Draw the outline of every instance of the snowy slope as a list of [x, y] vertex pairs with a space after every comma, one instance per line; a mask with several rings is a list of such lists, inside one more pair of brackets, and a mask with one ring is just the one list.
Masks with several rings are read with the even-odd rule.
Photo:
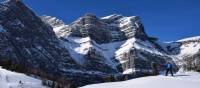
[[121, 59], [122, 57], [120, 56], [127, 52], [131, 52], [129, 51], [134, 48], [140, 50], [142, 50], [153, 54], [160, 55], [164, 55], [160, 51], [156, 49], [152, 43], [148, 41], [143, 41], [133, 38], [128, 39], [128, 40], [116, 42], [106, 43], [102, 44], [98, 44], [94, 41], [88, 37], [81, 38], [79, 37], [66, 37], [64, 42], [63, 40], [62, 43], [69, 51], [71, 56], [73, 57], [76, 62], [80, 64], [84, 64], [85, 61], [84, 56], [85, 55], [88, 53], [90, 47], [94, 49], [100, 53], [104, 56], [106, 60], [105, 63], [114, 68], [119, 64], [117, 63], [115, 63], [112, 58], [117, 57], [115, 58], [121, 62], [119, 63], [121, 63], [125, 62]]
[[185, 44], [180, 47], [181, 51], [179, 55], [180, 56], [189, 55], [193, 55], [199, 51], [200, 47], [200, 43], [196, 42], [191, 43]]
[[179, 55], [179, 56], [190, 55], [191, 56], [197, 53], [200, 49], [200, 36], [197, 36], [195, 37], [188, 38], [180, 40], [177, 41], [182, 43], [182, 46], [180, 47], [181, 51]]
[[168, 77], [160, 75], [161, 76], [154, 76], [139, 78], [126, 81], [120, 82], [105, 83], [99, 84], [90, 85], [82, 87], [80, 88], [199, 88], [200, 84], [199, 85], [200, 81], [200, 73], [192, 72], [188, 72], [184, 73], [179, 73], [174, 76], [176, 77], [170, 77], [170, 76]]
[[[9, 71], [4, 69], [0, 67], [0, 88], [48, 88], [44, 86], [42, 86], [42, 84], [41, 80], [36, 79], [23, 74], [18, 73]], [[21, 79], [22, 84], [18, 83], [20, 82]]]

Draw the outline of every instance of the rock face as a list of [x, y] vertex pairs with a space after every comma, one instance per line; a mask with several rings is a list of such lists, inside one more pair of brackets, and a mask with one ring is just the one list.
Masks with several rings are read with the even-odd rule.
[[[143, 40], [147, 40], [148, 38], [145, 32], [144, 31], [143, 25], [141, 23], [139, 17], [134, 17], [136, 16], [131, 17], [127, 17], [119, 15], [112, 15], [107, 17], [101, 18], [97, 18], [95, 15], [91, 14], [87, 14], [75, 21], [69, 25], [65, 26], [62, 31], [60, 29], [58, 33], [57, 31], [55, 32], [59, 35], [63, 35], [66, 37], [70, 36], [71, 37], [89, 37], [96, 42], [100, 44], [105, 43], [109, 43], [115, 41], [120, 41], [135, 37], [136, 38]], [[49, 16], [43, 16], [42, 19], [54, 27], [58, 26], [61, 24], [55, 25], [54, 23], [59, 19], [55, 19], [55, 20], [53, 23], [48, 21], [52, 21], [54, 18], [48, 19]], [[60, 33], [62, 33], [62, 34], [59, 34]]]
[[0, 21], [1, 29], [4, 30], [0, 32], [0, 49], [0, 57], [5, 59], [9, 59], [13, 61], [13, 63], [20, 64], [34, 68], [39, 68], [44, 71], [53, 73], [53, 74], [57, 72], [63, 68], [77, 68], [79, 67], [75, 62], [70, 56], [67, 50], [62, 46], [60, 46], [60, 43], [55, 34], [53, 31], [52, 27], [51, 27], [46, 24], [38, 17], [23, 4], [20, 2], [9, 1], [0, 5]]
[[117, 35], [119, 36], [113, 35], [115, 41], [115, 37], [117, 41], [118, 39], [119, 38], [123, 36], [125, 36], [124, 40], [125, 39], [132, 38], [134, 37], [142, 40], [147, 40], [148, 38], [147, 34], [145, 33], [144, 28], [141, 22], [139, 17], [136, 16], [128, 17], [120, 15], [119, 15], [113, 14], [115, 15], [106, 16], [108, 17], [103, 17], [102, 20], [106, 23], [111, 27], [113, 27], [111, 28], [115, 30], [110, 30], [114, 32], [113, 34], [115, 34], [116, 31], [120, 32], [119, 31], [121, 32], [117, 34], [123, 34], [121, 35]]
[[[199, 46], [199, 41], [189, 41], [187, 42], [179, 41], [171, 43], [158, 43], [155, 38], [151, 38], [145, 33], [144, 28], [141, 22], [139, 17], [135, 16], [129, 16], [116, 15], [116, 14], [101, 18], [99, 18], [92, 14], [87, 14], [68, 25], [66, 25], [63, 21], [51, 16], [44, 16], [38, 17], [20, 1], [10, 0], [1, 4], [0, 5], [0, 64], [6, 61], [11, 63], [15, 65], [23, 65], [26, 69], [29, 68], [28, 72], [32, 74], [46, 78], [58, 82], [65, 84], [74, 83], [80, 86], [93, 83], [105, 82], [107, 77], [114, 74], [117, 78], [128, 74], [135, 77], [142, 76], [146, 74], [152, 74], [152, 69], [151, 64], [156, 63], [161, 65], [166, 63], [168, 61], [175, 63], [178, 59], [182, 52], [187, 51], [188, 48], [184, 47], [190, 44], [192, 44], [188, 46]], [[195, 52], [194, 56], [198, 58], [199, 54]]]

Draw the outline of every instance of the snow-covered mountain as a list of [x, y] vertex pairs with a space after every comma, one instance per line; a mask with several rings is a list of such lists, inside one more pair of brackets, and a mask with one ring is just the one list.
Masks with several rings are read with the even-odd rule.
[[194, 37], [193, 37], [180, 40], [173, 42], [169, 42], [161, 44], [165, 50], [171, 54], [182, 56], [185, 55], [193, 55], [197, 53], [199, 51], [200, 47], [200, 42], [199, 44], [200, 40], [200, 37], [198, 36]]
[[31, 77], [28, 76], [23, 74], [9, 71], [5, 69], [2, 69], [0, 66], [0, 87], [3, 88], [49, 88], [42, 85], [42, 81], [38, 79]]
[[180, 54], [180, 56], [189, 55], [191, 56], [199, 52], [200, 48], [200, 36], [196, 36], [198, 37], [193, 37], [180, 40], [176, 41], [180, 43], [181, 43], [180, 50], [179, 56]]
[[198, 50], [199, 44], [199, 40], [193, 39], [188, 39], [167, 43], [161, 43], [155, 38], [148, 36], [144, 29], [141, 21], [138, 16], [125, 16], [116, 14], [104, 17], [98, 17], [93, 14], [87, 14], [79, 18], [70, 24], [65, 24], [62, 20], [49, 16], [38, 16], [27, 7], [20, 1], [12, 0], [8, 0], [0, 5], [0, 65], [1, 65], [12, 70], [17, 70], [17, 71], [35, 75], [57, 82], [62, 85], [68, 86], [74, 84], [72, 85], [80, 86], [93, 83], [106, 82], [109, 77], [113, 75], [119, 80], [125, 80], [120, 78], [128, 74], [130, 78], [148, 75], [152, 75], [152, 62], [162, 65], [169, 61], [175, 64], [183, 57], [183, 55], [189, 54], [198, 58], [199, 54], [198, 53], [185, 52], [189, 50]]
[[[151, 38], [146, 34], [143, 27], [139, 17], [135, 16], [127, 17], [128, 16], [116, 15], [116, 14], [100, 18], [99, 18], [92, 14], [87, 14], [68, 25], [62, 24], [55, 25], [58, 19], [54, 17], [44, 16], [42, 17], [43, 21], [51, 25], [53, 29], [56, 34], [61, 40], [63, 45], [65, 45], [68, 50], [73, 58], [74, 58], [76, 62], [82, 65], [86, 65], [87, 67], [93, 67], [93, 69], [99, 67], [94, 65], [103, 65], [103, 64], [107, 65], [113, 69], [114, 69], [119, 73], [130, 74], [138, 72], [136, 71], [143, 72], [151, 72], [151, 62], [155, 62], [163, 64], [167, 61], [172, 60], [158, 44]], [[89, 64], [95, 64], [91, 65], [87, 66]], [[102, 68], [98, 69], [102, 71]]]

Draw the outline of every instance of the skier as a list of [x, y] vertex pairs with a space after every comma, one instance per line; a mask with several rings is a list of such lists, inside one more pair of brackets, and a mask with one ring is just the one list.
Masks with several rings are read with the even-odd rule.
[[173, 77], [173, 71], [172, 73], [173, 65], [169, 62], [168, 61], [165, 65], [166, 69], [166, 74], [164, 75], [168, 76], [168, 72], [170, 71], [170, 72]]
[[19, 84], [22, 84], [22, 81], [20, 79]]
[[22, 81], [20, 79], [18, 87], [19, 85], [20, 88], [24, 88], [24, 85]]

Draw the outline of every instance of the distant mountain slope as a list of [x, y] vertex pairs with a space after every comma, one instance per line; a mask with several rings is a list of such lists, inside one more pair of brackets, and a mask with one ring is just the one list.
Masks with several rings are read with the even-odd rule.
[[163, 43], [161, 45], [169, 54], [172, 58], [173, 56], [174, 61], [178, 62], [176, 63], [182, 66], [181, 67], [185, 68], [185, 70], [196, 70], [200, 71], [200, 37], [198, 36], [194, 37], [188, 38], [180, 40], [179, 40], [175, 42]]
[[194, 37], [193, 37], [180, 40], [173, 42], [163, 43], [163, 45], [161, 44], [166, 51], [172, 54], [181, 56], [184, 55], [193, 55], [199, 51], [200, 47], [200, 37], [198, 36]]

